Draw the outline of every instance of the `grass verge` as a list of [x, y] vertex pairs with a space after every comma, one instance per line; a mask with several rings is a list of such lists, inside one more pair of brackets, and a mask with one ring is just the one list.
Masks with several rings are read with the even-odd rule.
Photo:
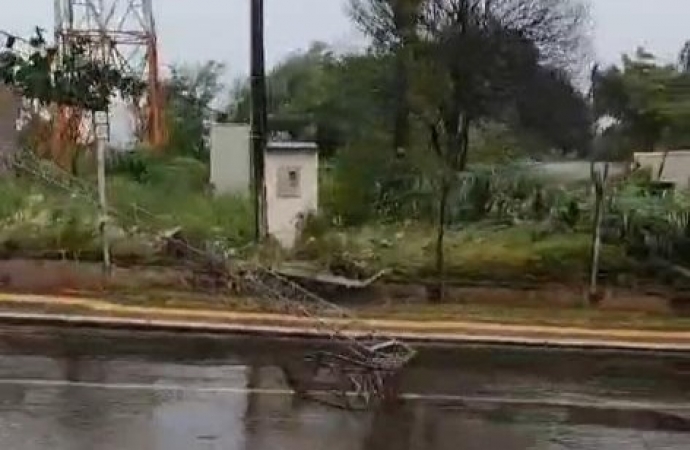
[[[591, 238], [589, 234], [574, 232], [551, 232], [538, 225], [528, 224], [509, 227], [491, 227], [475, 224], [461, 229], [451, 230], [446, 234], [446, 280], [494, 280], [505, 281], [528, 280], [549, 280], [563, 282], [579, 282], [585, 279], [590, 256]], [[370, 275], [384, 269], [391, 270], [390, 280], [410, 280], [431, 279], [435, 278], [435, 237], [433, 229], [417, 225], [397, 226], [366, 227], [342, 231], [328, 231], [317, 237], [308, 237], [302, 240], [294, 254], [295, 258], [317, 261], [325, 268], [349, 268], [354, 272], [362, 272]], [[628, 259], [620, 247], [604, 245], [602, 257], [602, 271], [610, 276], [629, 273], [635, 269], [635, 263]]]
[[690, 331], [690, 318], [677, 316], [670, 314], [589, 309], [585, 308], [509, 307], [494, 305], [455, 305], [399, 305], [380, 307], [368, 307], [359, 309], [357, 313], [366, 318], [382, 318], [424, 322], [447, 321], [464, 321], [480, 323], [559, 327], [571, 327], [589, 329], [613, 329], [663, 331]]

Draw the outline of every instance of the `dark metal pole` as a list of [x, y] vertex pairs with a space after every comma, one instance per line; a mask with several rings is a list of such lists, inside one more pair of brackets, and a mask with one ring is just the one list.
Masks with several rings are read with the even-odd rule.
[[255, 238], [257, 242], [262, 241], [267, 233], [265, 182], [265, 152], [267, 137], [266, 85], [265, 74], [264, 21], [264, 0], [251, 0], [251, 137], [252, 147], [251, 151], [253, 190], [255, 209]]

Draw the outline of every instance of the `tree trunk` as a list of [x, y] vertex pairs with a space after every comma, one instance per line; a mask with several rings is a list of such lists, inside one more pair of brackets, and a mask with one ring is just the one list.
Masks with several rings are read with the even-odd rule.
[[445, 236], [447, 217], [447, 206], [450, 189], [450, 184], [444, 174], [439, 198], [437, 222], [437, 231], [435, 252], [436, 284], [430, 294], [430, 301], [435, 302], [442, 302], [445, 298], [445, 254], [444, 250], [445, 242]]
[[599, 292], [598, 281], [601, 247], [601, 233], [604, 215], [605, 193], [605, 189], [608, 176], [609, 168], [607, 163], [602, 174], [595, 173], [594, 164], [592, 164], [592, 179], [595, 191], [595, 205], [591, 255], [590, 270], [590, 278], [588, 298], [590, 305], [597, 305], [601, 299], [601, 293]]
[[656, 179], [656, 181], [661, 182], [663, 181], [663, 178], [664, 174], [669, 151], [670, 150], [666, 149], [663, 154], [663, 155], [658, 171]]
[[437, 280], [436, 285], [430, 292], [429, 299], [433, 302], [442, 302], [445, 298], [445, 254], [444, 249], [448, 207], [448, 202], [451, 190], [454, 185], [453, 181], [458, 174], [466, 169], [469, 144], [469, 130], [472, 122], [468, 116], [449, 115], [445, 123], [445, 129], [458, 130], [459, 132], [448, 136], [445, 155], [440, 149], [440, 145], [437, 139], [434, 140], [439, 156], [443, 155], [445, 167], [441, 180], [441, 186], [439, 196], [437, 224], [436, 255], [436, 274]]
[[597, 194], [595, 202], [594, 223], [591, 258], [590, 284], [589, 293], [589, 300], [590, 304], [596, 304], [599, 296], [598, 281], [599, 266], [601, 243], [601, 228], [603, 215], [602, 212], [603, 202], [599, 195]]
[[457, 161], [456, 171], [460, 172], [464, 172], [466, 170], [468, 157], [469, 143], [469, 135], [470, 127], [472, 122], [469, 116], [463, 115], [461, 122], [461, 127], [459, 140], [460, 144], [460, 152]]

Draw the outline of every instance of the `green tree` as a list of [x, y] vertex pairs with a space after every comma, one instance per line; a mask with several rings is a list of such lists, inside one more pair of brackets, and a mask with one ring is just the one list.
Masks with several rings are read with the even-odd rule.
[[392, 69], [396, 62], [389, 56], [370, 53], [345, 55], [328, 64], [325, 91], [326, 95], [323, 100], [318, 111], [323, 120], [323, 132], [332, 130], [338, 138], [337, 146], [342, 147], [370, 139], [373, 135], [388, 137], [393, 132], [395, 108], [394, 83], [394, 73]]
[[590, 106], [585, 96], [573, 85], [570, 75], [565, 71], [559, 68], [548, 66], [539, 66], [526, 81], [518, 95], [516, 103], [517, 120], [513, 125], [516, 130], [523, 130], [541, 140], [548, 149], [552, 149], [565, 153], [575, 152], [582, 157], [590, 154], [592, 137], [591, 132], [591, 115]]
[[[27, 98], [46, 104], [56, 104], [79, 107], [91, 111], [102, 111], [107, 110], [114, 93], [126, 98], [140, 98], [146, 88], [140, 80], [126, 75], [109, 64], [93, 58], [88, 54], [88, 43], [82, 39], [71, 40], [61, 52], [45, 40], [41, 29], [37, 27], [34, 35], [28, 39], [23, 39], [16, 36], [6, 36], [5, 48], [0, 51], [0, 83], [13, 87]], [[28, 45], [27, 53], [17, 50], [19, 39]]]
[[[89, 42], [82, 38], [71, 39], [58, 50], [57, 46], [46, 41], [40, 28], [36, 28], [34, 35], [27, 40], [17, 36], [5, 35], [5, 45], [0, 51], [0, 84], [7, 86], [25, 98], [43, 105], [55, 105], [68, 106], [93, 113], [108, 110], [114, 95], [137, 102], [141, 99], [146, 87], [140, 79], [127, 75], [107, 62], [93, 57], [89, 49]], [[30, 120], [30, 125], [23, 129], [21, 139], [33, 146], [32, 150], [40, 154], [46, 154], [41, 148], [53, 145], [48, 135], [52, 134], [50, 122], [36, 113]], [[76, 174], [78, 165], [78, 154], [87, 146], [74, 142], [74, 148], [60, 148], [60, 153], [50, 153], [55, 163]]]
[[418, 33], [418, 28], [420, 24], [421, 10], [424, 0], [350, 0], [350, 12], [353, 19], [367, 35], [372, 38], [376, 49], [385, 54], [393, 54], [395, 61], [395, 74], [394, 85], [395, 113], [393, 131], [393, 148], [396, 152], [400, 149], [406, 149], [410, 145], [411, 119], [410, 90], [410, 78], [413, 67], [413, 49], [419, 38]]
[[[390, 72], [391, 58], [371, 53], [335, 56], [326, 45], [315, 43], [305, 52], [299, 52], [289, 56], [270, 71], [267, 77], [269, 125], [270, 130], [287, 132], [295, 139], [315, 139], [323, 154], [330, 157], [336, 150], [368, 137], [373, 133], [388, 132], [391, 113], [392, 77]], [[249, 119], [249, 90], [247, 81], [240, 81], [232, 94], [230, 118], [234, 121], [246, 123]]]
[[185, 65], [172, 66], [170, 77], [163, 83], [166, 94], [166, 109], [169, 133], [169, 148], [172, 153], [195, 158], [204, 161], [208, 160], [210, 150], [208, 146], [208, 124], [215, 114], [212, 108], [213, 103], [223, 91], [225, 87], [221, 80], [226, 66], [215, 61], [209, 61], [202, 64], [193, 66]]
[[[267, 88], [268, 94], [267, 107], [270, 118], [275, 127], [279, 125], [292, 134], [300, 134], [314, 119], [314, 112], [322, 101], [325, 95], [324, 89], [327, 66], [333, 57], [329, 48], [324, 43], [316, 42], [306, 52], [297, 52], [287, 57], [276, 66], [270, 70], [267, 76]], [[248, 79], [238, 82], [231, 99], [231, 119], [240, 122], [248, 122], [250, 118], [250, 87]]]
[[[411, 103], [416, 117], [428, 131], [429, 143], [436, 161], [434, 181], [437, 187], [438, 201], [437, 213], [436, 266], [440, 284], [437, 296], [443, 295], [445, 229], [448, 221], [448, 201], [460, 175], [467, 167], [471, 130], [484, 120], [501, 116], [509, 105], [514, 102], [524, 82], [532, 77], [542, 61], [559, 62], [556, 57], [577, 45], [581, 37], [580, 27], [583, 22], [583, 10], [576, 7], [579, 2], [566, 0], [535, 2], [528, 0], [425, 0], [420, 4], [418, 21], [420, 38], [414, 47], [414, 68], [410, 85]], [[373, 17], [375, 23], [386, 23], [388, 16]], [[395, 36], [394, 33], [378, 33], [382, 36]], [[376, 9], [377, 13], [386, 14], [386, 9]]]
[[653, 55], [640, 48], [633, 57], [624, 54], [621, 67], [611, 66], [597, 75], [593, 83], [595, 92], [595, 113], [597, 117], [610, 116], [617, 121], [614, 129], [609, 134], [616, 134], [624, 139], [618, 139], [631, 147], [628, 151], [635, 150], [652, 151], [661, 147], [677, 146], [687, 142], [685, 129], [690, 120], [690, 74], [680, 71], [677, 66], [669, 64], [661, 65]]

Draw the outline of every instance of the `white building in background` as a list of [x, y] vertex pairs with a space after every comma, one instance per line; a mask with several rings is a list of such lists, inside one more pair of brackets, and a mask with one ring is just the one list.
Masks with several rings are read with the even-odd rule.
[[[666, 152], [640, 152], [634, 153], [633, 159], [635, 164], [639, 167], [651, 171], [652, 179], [659, 181], [673, 183], [679, 189], [684, 190], [690, 188], [690, 151], [686, 150], [674, 150]], [[661, 177], [658, 177], [660, 169], [662, 169]]]
[[[591, 180], [591, 161], [581, 160], [574, 160], [570, 161], [562, 161], [531, 163], [526, 166], [535, 173], [555, 182], [564, 184], [580, 182], [587, 182]], [[625, 174], [628, 169], [629, 163], [621, 162], [609, 162], [609, 176], [613, 178], [619, 177]], [[602, 172], [607, 163], [599, 161], [595, 163], [595, 171]]]
[[248, 195], [251, 181], [250, 142], [250, 129], [248, 125], [234, 124], [212, 124], [210, 138], [210, 181], [217, 193], [222, 194], [229, 194]]
[[[293, 247], [296, 238], [301, 217], [318, 210], [318, 171], [319, 167], [318, 150], [316, 144], [308, 142], [272, 141], [267, 144], [265, 163], [268, 232], [287, 248]], [[251, 182], [250, 129], [248, 125], [228, 124], [214, 124], [211, 129], [211, 183], [218, 194], [234, 194], [249, 195]]]

